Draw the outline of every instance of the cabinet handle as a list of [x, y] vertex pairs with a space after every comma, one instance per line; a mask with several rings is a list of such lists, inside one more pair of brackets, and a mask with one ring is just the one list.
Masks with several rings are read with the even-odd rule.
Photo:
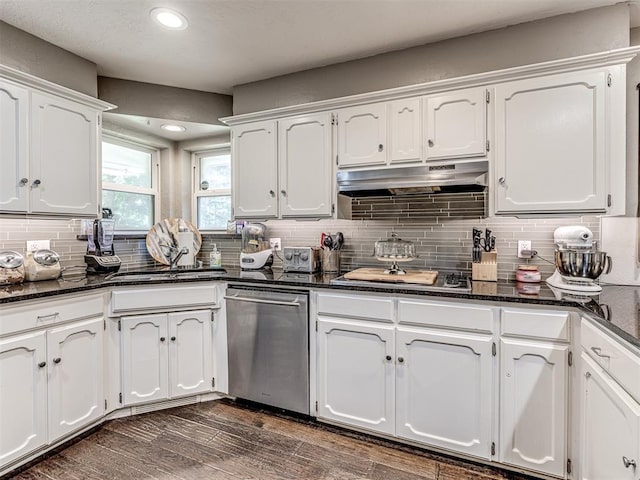
[[28, 179], [26, 178], [22, 178], [19, 183], [22, 186], [26, 185], [28, 183]]
[[46, 362], [43, 361], [43, 362], [38, 363], [38, 367], [40, 368], [44, 368], [46, 366]]
[[505, 177], [500, 177], [498, 180], [498, 181], [500, 184], [504, 184], [506, 180]]
[[170, 339], [172, 340], [170, 341], [176, 341], [176, 337], [174, 336], [173, 335]]
[[41, 184], [41, 180], [37, 179], [33, 181], [32, 185], [35, 187], [39, 186]]
[[591, 347], [591, 349], [598, 357], [605, 358], [611, 358], [610, 355], [602, 354], [601, 352], [601, 348], [599, 347]]
[[428, 141], [428, 145], [429, 147], [433, 147], [434, 145], [434, 144], [433, 140], [429, 139]]
[[37, 316], [37, 321], [42, 321], [48, 319], [53, 319], [59, 316], [59, 312], [55, 312], [47, 315], [41, 315]]
[[378, 149], [379, 152], [382, 152], [384, 148], [383, 144], [379, 144]]
[[389, 355], [388, 355], [385, 357], [386, 361], [391, 361], [392, 359], [393, 358]]
[[404, 362], [404, 358], [402, 357], [398, 357], [398, 361], [399, 363], [403, 363]]
[[55, 364], [59, 364], [61, 362], [61, 358], [59, 357], [57, 357], [53, 359], [53, 363]]
[[286, 196], [286, 190], [281, 190], [281, 194], [284, 196]]
[[269, 193], [271, 197], [275, 197], [275, 193], [274, 190], [270, 190]]
[[622, 457], [622, 458], [625, 468], [629, 468], [631, 467], [635, 468], [636, 466], [636, 461], [632, 459], [629, 459], [625, 456]]
[[163, 342], [167, 339], [164, 337], [160, 337], [160, 341]]

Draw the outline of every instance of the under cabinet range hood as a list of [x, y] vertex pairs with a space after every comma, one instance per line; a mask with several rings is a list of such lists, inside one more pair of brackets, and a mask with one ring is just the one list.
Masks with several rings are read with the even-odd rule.
[[419, 166], [382, 168], [376, 169], [344, 171], [338, 171], [337, 176], [338, 193], [352, 197], [360, 197], [385, 195], [404, 195], [430, 193], [483, 192], [487, 185], [488, 175], [488, 160], [460, 160], [459, 161], [437, 162]]

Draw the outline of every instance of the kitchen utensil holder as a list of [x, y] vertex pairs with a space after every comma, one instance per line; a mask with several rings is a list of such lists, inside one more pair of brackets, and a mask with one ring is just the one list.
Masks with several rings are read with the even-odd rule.
[[336, 250], [324, 249], [322, 252], [322, 268], [323, 272], [330, 273], [340, 273], [340, 251]]
[[497, 282], [497, 250], [493, 250], [488, 252], [485, 251], [481, 252], [481, 261], [478, 263], [472, 263], [472, 280], [477, 281], [484, 281]]

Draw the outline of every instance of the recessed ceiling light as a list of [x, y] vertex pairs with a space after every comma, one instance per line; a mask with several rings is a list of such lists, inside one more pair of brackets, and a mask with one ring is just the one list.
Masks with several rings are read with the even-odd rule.
[[162, 124], [161, 127], [163, 129], [172, 132], [182, 132], [187, 131], [185, 127], [180, 125], [166, 124]]
[[150, 15], [155, 22], [164, 27], [174, 30], [182, 30], [187, 28], [188, 24], [187, 19], [181, 14], [173, 10], [157, 7], [159, 8], [154, 8], [150, 11]]

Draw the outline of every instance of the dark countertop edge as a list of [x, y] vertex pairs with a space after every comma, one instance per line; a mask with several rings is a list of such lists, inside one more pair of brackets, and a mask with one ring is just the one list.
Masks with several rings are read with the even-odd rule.
[[230, 283], [240, 283], [271, 286], [295, 287], [305, 289], [320, 289], [380, 293], [395, 295], [406, 295], [418, 297], [432, 297], [464, 300], [550, 306], [575, 309], [591, 319], [596, 321], [605, 328], [634, 346], [640, 349], [640, 340], [579, 303], [574, 301], [531, 297], [516, 297], [504, 294], [487, 294], [455, 291], [457, 292], [404, 290], [395, 288], [331, 285], [325, 282], [321, 283], [274, 279], [243, 278], [234, 273], [216, 278], [208, 279], [196, 278], [190, 279], [186, 278], [137, 281], [125, 282], [105, 281], [101, 275], [94, 275], [96, 283], [90, 284], [61, 286], [56, 290], [28, 293], [11, 297], [0, 298], [0, 306], [24, 301], [105, 288], [200, 282], [212, 281]]

